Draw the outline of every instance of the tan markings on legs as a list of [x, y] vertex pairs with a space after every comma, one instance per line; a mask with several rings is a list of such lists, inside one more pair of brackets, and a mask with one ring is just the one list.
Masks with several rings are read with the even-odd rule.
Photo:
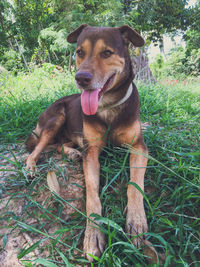
[[[99, 163], [98, 158], [100, 152], [100, 148], [96, 146], [89, 147], [86, 155], [83, 159], [83, 168], [85, 177], [86, 191], [86, 213], [88, 217], [93, 213], [101, 215], [101, 209], [102, 209], [100, 200], [99, 195], [99, 183], [100, 167]], [[91, 221], [87, 221], [84, 240], [84, 252], [89, 253], [96, 256], [100, 256], [104, 249], [105, 244], [104, 235], [99, 229], [95, 228], [97, 225], [91, 223]], [[88, 254], [87, 256], [88, 260], [92, 261], [92, 259]]]
[[[132, 236], [135, 236], [142, 233], [147, 232], [148, 227], [147, 226], [146, 216], [145, 213], [143, 201], [143, 196], [139, 190], [133, 185], [129, 183], [127, 193], [128, 198], [127, 209], [126, 231]], [[140, 187], [143, 192], [144, 190], [144, 177], [148, 159], [142, 155], [147, 155], [148, 152], [144, 144], [137, 144], [131, 152], [130, 157], [130, 181], [136, 184]], [[133, 239], [133, 243], [138, 247], [144, 237], [141, 237]]]
[[44, 152], [49, 152], [56, 151], [59, 145], [60, 144], [55, 143], [57, 144], [53, 144], [47, 145], [43, 151]]
[[[88, 142], [88, 148], [83, 158], [83, 168], [85, 177], [86, 191], [86, 212], [88, 217], [93, 213], [101, 215], [101, 209], [102, 209], [99, 196], [99, 183], [100, 167], [98, 158], [102, 147], [105, 143], [102, 139], [104, 132], [102, 128], [97, 125], [93, 129], [90, 125], [85, 123], [83, 128], [84, 130], [84, 136]], [[96, 256], [100, 256], [104, 249], [105, 242], [104, 235], [100, 230], [95, 228], [96, 226], [88, 220], [86, 227], [84, 241], [84, 253], [90, 253]], [[88, 260], [92, 261], [92, 259], [88, 254], [87, 256]]]
[[[122, 127], [116, 131], [113, 137], [116, 143], [120, 145], [123, 144], [127, 144], [132, 146], [130, 157], [130, 181], [136, 184], [140, 187], [143, 192], [144, 190], [144, 176], [146, 168], [147, 163], [148, 159], [143, 155], [148, 153], [148, 152], [143, 140], [140, 121], [135, 121], [132, 125], [127, 128]], [[128, 233], [132, 236], [137, 236], [137, 235], [147, 231], [147, 224], [146, 217], [144, 209], [143, 200], [143, 196], [137, 188], [130, 184], [127, 191], [128, 201], [126, 209], [127, 213], [126, 224], [126, 229]], [[133, 239], [133, 243], [137, 246], [141, 243], [142, 237]]]
[[133, 147], [135, 143], [136, 144], [141, 137], [142, 136], [141, 125], [140, 121], [137, 120], [131, 125], [127, 127], [120, 127], [115, 130], [112, 135], [113, 142], [117, 144], [117, 145], [121, 145], [126, 144], [131, 145], [132, 143]]
[[37, 124], [35, 129], [32, 131], [37, 134], [38, 138], [40, 135], [42, 130], [39, 125], [40, 124]]
[[100, 167], [98, 158], [102, 147], [105, 145], [105, 140], [103, 140], [104, 135], [105, 131], [105, 128], [102, 128], [102, 126], [98, 124], [94, 125], [94, 127], [87, 123], [84, 123], [83, 127], [84, 137], [87, 141], [88, 147], [86, 152], [83, 158], [83, 168], [85, 177], [86, 189], [86, 209], [88, 217], [91, 213], [98, 211], [96, 212], [101, 215], [101, 205], [99, 199], [98, 193], [99, 189], [99, 183]]
[[81, 154], [78, 150], [73, 148], [74, 147], [74, 143], [73, 142], [69, 142], [58, 146], [57, 150], [60, 154], [61, 153], [63, 152], [69, 159], [73, 160], [77, 160], [81, 158]]
[[103, 126], [97, 123], [96, 123], [92, 125], [89, 123], [84, 122], [83, 125], [83, 135], [85, 140], [87, 141], [89, 147], [90, 146], [94, 146], [101, 147], [105, 145], [106, 139], [106, 134], [105, 136], [106, 131], [106, 127]]
[[63, 124], [65, 120], [65, 116], [61, 113], [57, 118], [54, 118], [50, 121], [48, 121], [44, 128], [44, 129], [41, 133], [38, 143], [35, 147], [32, 153], [27, 157], [26, 162], [26, 168], [29, 170], [34, 171], [36, 164], [37, 161], [41, 153], [45, 148], [52, 140], [53, 138], [57, 133], [60, 128]]
[[99, 197], [99, 183], [100, 167], [98, 159], [100, 152], [100, 148], [96, 146], [97, 147], [93, 146], [88, 148], [87, 155], [84, 157], [83, 162], [83, 167], [85, 176], [86, 192], [86, 208], [87, 216], [90, 216], [91, 213], [94, 213], [101, 214], [101, 205]]
[[[58, 146], [57, 151], [60, 153], [62, 153], [62, 151], [65, 147], [66, 149], [69, 148], [73, 148], [74, 147], [74, 143], [72, 142], [66, 142], [68, 143], [61, 144]], [[65, 151], [64, 152], [65, 154]]]
[[36, 164], [37, 161], [41, 153], [45, 148], [51, 140], [53, 136], [52, 135], [51, 133], [44, 131], [43, 131], [40, 138], [39, 142], [36, 146], [32, 153], [27, 157], [26, 162], [26, 168], [32, 170], [30, 171], [34, 171]]
[[37, 123], [37, 126], [36, 127], [28, 137], [25, 143], [28, 151], [31, 152], [32, 152], [39, 141], [39, 137], [41, 132], [41, 129]]

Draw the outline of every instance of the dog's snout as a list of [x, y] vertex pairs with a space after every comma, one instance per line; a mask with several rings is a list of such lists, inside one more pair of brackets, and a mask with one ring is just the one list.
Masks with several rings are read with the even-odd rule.
[[77, 72], [75, 78], [77, 82], [79, 85], [85, 87], [83, 86], [88, 86], [91, 82], [92, 78], [92, 74], [89, 72], [83, 71], [79, 71], [81, 72]]

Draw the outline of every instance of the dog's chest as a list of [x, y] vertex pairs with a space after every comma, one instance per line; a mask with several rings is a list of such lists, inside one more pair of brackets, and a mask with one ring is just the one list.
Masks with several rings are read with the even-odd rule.
[[98, 117], [107, 124], [112, 124], [117, 118], [120, 112], [120, 108], [112, 108], [114, 109], [109, 109], [103, 110], [99, 112], [98, 113]]

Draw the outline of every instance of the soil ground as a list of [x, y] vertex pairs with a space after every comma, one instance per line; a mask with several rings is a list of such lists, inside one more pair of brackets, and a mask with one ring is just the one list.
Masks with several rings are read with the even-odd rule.
[[[26, 216], [25, 212], [25, 208], [27, 201], [18, 195], [28, 194], [27, 193], [28, 187], [21, 185], [17, 178], [18, 174], [17, 167], [14, 163], [23, 164], [24, 161], [28, 154], [23, 144], [16, 144], [18, 145], [1, 146], [0, 151], [3, 156], [0, 160], [1, 169], [4, 169], [0, 173], [0, 189], [2, 188], [0, 204], [0, 216], [1, 220], [0, 233], [0, 247], [2, 248], [0, 251], [0, 266], [4, 267], [23, 266], [18, 259], [17, 256], [22, 248], [27, 248], [44, 237], [39, 234], [29, 234], [14, 226], [17, 222], [8, 220], [8, 213], [13, 213], [17, 217]], [[75, 164], [63, 162], [60, 155], [54, 154], [51, 158], [59, 169], [62, 167], [62, 173], [59, 174], [58, 180], [60, 185], [60, 196], [65, 199], [71, 199], [70, 204], [81, 211], [84, 211], [84, 183], [83, 174], [81, 170], [81, 161]], [[47, 182], [44, 180], [36, 184], [35, 188], [40, 193], [35, 196], [37, 197], [32, 196], [38, 203], [45, 207], [47, 201], [51, 196], [52, 192], [48, 189]], [[49, 252], [48, 249], [41, 252], [37, 249], [36, 249], [24, 257], [23, 260], [31, 260], [37, 257], [46, 258]], [[62, 214], [62, 219], [69, 220], [74, 213], [74, 209], [66, 204], [63, 209]], [[55, 232], [59, 226], [56, 222], [47, 229], [48, 234]], [[38, 220], [32, 217], [28, 217], [25, 224], [32, 225]], [[48, 158], [48, 153], [43, 153], [40, 160], [40, 164]], [[42, 183], [46, 183], [46, 189], [40, 190]], [[16, 186], [14, 186], [15, 180], [16, 182]], [[19, 194], [16, 193], [18, 189]]]

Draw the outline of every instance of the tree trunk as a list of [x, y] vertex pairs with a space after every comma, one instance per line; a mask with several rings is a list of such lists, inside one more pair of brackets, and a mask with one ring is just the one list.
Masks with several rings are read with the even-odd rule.
[[28, 71], [30, 72], [30, 70], [24, 55], [20, 48], [19, 44], [18, 43], [16, 38], [15, 41], [18, 48], [19, 53], [21, 56]]
[[72, 60], [72, 51], [70, 51], [69, 62], [69, 64], [68, 71], [71, 72]]
[[132, 60], [133, 65], [133, 69], [135, 76], [135, 80], [144, 82], [145, 83], [155, 83], [156, 81], [149, 67], [149, 64], [148, 59], [143, 49], [140, 49], [139, 54], [137, 55], [133, 55]]

